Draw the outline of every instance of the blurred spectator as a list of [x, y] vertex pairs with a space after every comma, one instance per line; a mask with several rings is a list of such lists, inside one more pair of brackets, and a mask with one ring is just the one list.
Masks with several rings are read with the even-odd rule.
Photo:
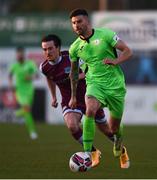
[[154, 62], [151, 56], [150, 52], [143, 52], [142, 54], [141, 52], [139, 64], [139, 68], [136, 80], [137, 83], [154, 83], [152, 84], [156, 83], [157, 79], [157, 75], [155, 73], [153, 62]]

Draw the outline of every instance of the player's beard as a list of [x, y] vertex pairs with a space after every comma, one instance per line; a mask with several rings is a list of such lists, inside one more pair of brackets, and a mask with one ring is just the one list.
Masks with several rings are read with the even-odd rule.
[[74, 30], [77, 35], [82, 36], [83, 36], [83, 30], [81, 29], [77, 29], [75, 30]]
[[86, 37], [87, 28], [85, 27], [81, 28], [77, 31], [77, 33], [78, 35], [84, 37]]

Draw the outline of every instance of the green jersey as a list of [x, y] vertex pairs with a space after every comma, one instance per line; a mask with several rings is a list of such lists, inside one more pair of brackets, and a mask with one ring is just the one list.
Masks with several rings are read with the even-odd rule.
[[86, 77], [87, 85], [93, 83], [101, 84], [106, 89], [113, 89], [124, 88], [125, 84], [124, 75], [119, 65], [114, 65], [116, 66], [104, 64], [103, 61], [106, 58], [113, 59], [113, 62], [117, 57], [116, 49], [114, 48], [118, 40], [118, 37], [115, 32], [112, 31], [108, 29], [102, 28], [98, 28], [100, 29], [94, 29], [93, 34], [89, 39], [85, 40], [84, 40], [79, 37], [78, 37], [70, 47], [69, 54], [70, 52], [70, 58], [73, 62], [78, 60], [79, 58], [83, 60], [88, 67], [88, 73], [86, 74], [87, 78]]
[[29, 88], [33, 88], [32, 82], [31, 78], [29, 81], [27, 78], [34, 75], [36, 72], [37, 74], [37, 67], [33, 61], [29, 60], [26, 60], [22, 63], [17, 62], [11, 65], [9, 71], [14, 77], [15, 79], [15, 85], [17, 90], [19, 89], [23, 89], [28, 90]]

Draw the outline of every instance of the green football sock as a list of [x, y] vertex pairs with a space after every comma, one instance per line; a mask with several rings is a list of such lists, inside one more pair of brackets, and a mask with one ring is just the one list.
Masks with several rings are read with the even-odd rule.
[[25, 120], [25, 123], [28, 130], [31, 135], [32, 132], [36, 132], [34, 121], [31, 113], [29, 112], [25, 112], [24, 116]]
[[85, 116], [84, 118], [83, 125], [83, 143], [84, 151], [86, 152], [90, 152], [92, 149], [93, 142], [95, 133], [95, 123], [94, 118]]
[[114, 136], [114, 147], [116, 150], [120, 150], [122, 146], [123, 136], [123, 124], [121, 124], [119, 130], [118, 131]]
[[116, 134], [117, 138], [122, 138], [123, 136], [123, 124], [121, 122], [118, 132]]

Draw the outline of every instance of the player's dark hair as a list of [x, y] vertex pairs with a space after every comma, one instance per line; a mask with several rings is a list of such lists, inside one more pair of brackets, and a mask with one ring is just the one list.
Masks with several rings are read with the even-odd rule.
[[88, 14], [86, 10], [84, 9], [75, 9], [69, 13], [71, 14], [69, 15], [70, 19], [73, 17], [80, 15], [83, 15], [88, 17]]
[[24, 52], [24, 47], [20, 46], [19, 45], [16, 49], [17, 52]]
[[50, 35], [47, 35], [43, 37], [41, 42], [44, 42], [53, 41], [55, 46], [57, 47], [61, 47], [61, 40], [57, 35], [53, 34], [48, 34]]

